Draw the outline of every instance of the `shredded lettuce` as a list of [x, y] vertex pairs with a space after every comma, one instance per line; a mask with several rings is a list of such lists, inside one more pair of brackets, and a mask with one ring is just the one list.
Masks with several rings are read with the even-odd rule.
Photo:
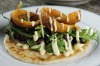
[[32, 39], [28, 39], [27, 42], [27, 44], [31, 47], [35, 45], [37, 45], [36, 41], [35, 41]]
[[45, 48], [48, 53], [53, 53], [52, 44], [50, 42], [48, 45], [47, 44]]
[[9, 25], [10, 29], [14, 29], [12, 30], [15, 31], [22, 35], [26, 36], [24, 37], [32, 38], [32, 34], [30, 34], [26, 33], [19, 28], [14, 26], [10, 24]]
[[14, 38], [14, 31], [13, 31], [10, 33], [10, 36], [13, 40]]
[[[57, 32], [51, 33], [51, 31], [45, 27], [42, 26], [44, 29], [44, 38], [42, 34], [41, 26], [37, 26], [35, 29], [32, 29], [38, 32], [38, 37], [43, 39], [46, 44], [45, 46], [47, 46], [45, 48], [48, 53], [53, 53], [52, 44], [51, 44], [53, 39], [54, 39], [56, 35], [57, 39], [57, 44], [60, 52], [64, 52], [65, 50], [65, 45], [63, 40], [65, 39], [67, 42], [67, 39], [63, 37], [66, 37], [66, 34], [68, 33], [70, 37], [71, 35], [74, 39], [76, 36], [76, 29], [71, 30], [68, 32], [62, 33], [55, 33]], [[32, 32], [26, 33], [22, 30], [24, 29], [21, 29], [15, 26], [11, 25], [8, 26], [11, 28], [8, 28], [10, 35], [10, 37], [14, 39], [14, 36], [15, 32], [13, 31], [15, 31], [24, 36], [24, 37], [28, 37], [28, 39], [26, 41], [27, 44], [29, 45], [30, 49], [34, 50], [39, 51], [40, 47], [35, 48], [32, 46], [38, 45], [37, 42], [32, 39], [32, 37], [34, 33]], [[97, 30], [92, 33], [94, 34], [90, 35], [91, 31], [91, 27], [90, 29], [86, 30], [88, 29], [81, 29], [79, 32], [80, 39], [83, 43], [89, 40], [96, 39], [97, 35], [98, 30], [97, 32]], [[27, 30], [29, 30], [28, 28]]]
[[[63, 37], [62, 33], [56, 33], [52, 34], [52, 36], [50, 38], [51, 42], [53, 39], [53, 37], [54, 39], [56, 35], [57, 38], [57, 43], [59, 51], [62, 52], [65, 50], [65, 45], [64, 44]], [[46, 50], [48, 53], [52, 53], [53, 52], [52, 48], [52, 44], [50, 42], [50, 44], [46, 46]]]
[[[92, 33], [94, 34], [90, 35], [91, 32], [91, 28], [87, 29], [89, 30], [85, 29], [81, 29], [79, 33], [80, 38], [84, 41], [82, 42], [85, 42], [89, 40], [96, 39], [96, 36], [98, 31], [97, 30]], [[76, 30], [74, 29], [75, 30], [71, 30], [67, 33], [71, 36], [76, 37]]]
[[81, 30], [80, 34], [80, 38], [81, 38], [85, 41], [89, 40], [96, 39], [96, 36], [98, 31], [97, 30], [92, 33], [94, 34], [90, 35], [91, 29], [90, 27], [88, 31], [86, 34], [87, 29], [85, 29]]

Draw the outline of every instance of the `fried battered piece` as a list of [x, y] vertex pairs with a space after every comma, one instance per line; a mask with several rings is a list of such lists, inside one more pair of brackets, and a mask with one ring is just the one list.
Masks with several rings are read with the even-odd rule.
[[[48, 16], [43, 16], [42, 14], [42, 22], [44, 26], [45, 26], [50, 30], [53, 32], [65, 32], [69, 30], [70, 28], [70, 30], [74, 28], [76, 26], [74, 25], [70, 25], [59, 23], [57, 20], [56, 23], [56, 28], [55, 30], [54, 19], [52, 19], [52, 24], [51, 23], [50, 25], [50, 21]], [[52, 31], [51, 29], [51, 25], [52, 25]]]
[[[39, 19], [39, 15], [32, 12], [29, 12], [29, 18], [30, 17], [28, 21], [27, 18], [28, 20], [27, 14], [28, 12], [25, 10], [21, 10], [20, 7], [22, 4], [20, 1], [20, 5], [19, 3], [18, 8], [11, 13], [11, 21], [16, 25], [23, 28], [31, 28], [39, 25], [40, 24]], [[34, 21], [34, 26], [32, 25], [32, 21]]]
[[42, 10], [42, 14], [47, 15], [51, 17], [54, 17], [58, 22], [70, 25], [73, 25], [80, 21], [81, 15], [80, 13], [82, 12], [79, 10], [75, 12], [69, 13], [71, 14], [65, 15], [65, 14], [60, 12], [60, 11], [54, 9], [48, 8], [46, 7], [47, 8], [43, 7], [45, 8], [42, 8], [41, 12]]
[[[73, 29], [74, 28], [76, 23], [80, 20], [80, 11], [71, 13], [70, 14], [66, 16], [64, 13], [60, 13], [59, 11], [55, 10], [56, 9], [46, 8], [45, 7], [41, 9], [42, 19], [43, 25], [45, 26], [53, 32], [65, 32], [69, 30], [69, 29]], [[52, 23], [52, 24], [51, 25], [51, 23]]]

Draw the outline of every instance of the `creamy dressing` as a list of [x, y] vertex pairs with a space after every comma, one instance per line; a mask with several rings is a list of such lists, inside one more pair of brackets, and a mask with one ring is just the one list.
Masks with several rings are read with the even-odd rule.
[[19, 19], [21, 20], [21, 23], [23, 23], [23, 19]]
[[45, 48], [45, 43], [42, 41], [40, 45], [41, 45], [40, 50], [39, 50], [41, 55], [45, 55], [46, 51], [44, 48]]
[[69, 32], [70, 28], [69, 24], [68, 26], [67, 29], [68, 27], [67, 32]]
[[67, 22], [69, 22], [69, 17], [68, 14], [66, 20], [67, 18]]
[[80, 42], [79, 37], [79, 30], [77, 30], [76, 33], [76, 38], [77, 44], [74, 45], [75, 50], [79, 50], [82, 51], [84, 49], [82, 47], [85, 45], [78, 42]]
[[31, 12], [27, 11], [27, 16], [29, 22], [30, 20], [30, 13]]
[[78, 50], [83, 51], [83, 48], [84, 44], [83, 44], [78, 43], [74, 45], [75, 50]]
[[63, 52], [63, 53], [66, 57], [70, 55], [70, 52], [66, 51]]
[[35, 21], [32, 21], [32, 26], [36, 25], [35, 24]]
[[17, 43], [16, 46], [21, 47], [24, 45], [21, 43]]
[[81, 18], [80, 12], [78, 11], [77, 10], [78, 16], [78, 20], [82, 19]]
[[71, 40], [69, 38], [69, 34], [67, 34], [67, 38], [68, 42], [67, 44], [66, 40], [64, 40], [65, 46], [66, 51], [63, 52], [65, 56], [69, 56], [69, 55], [74, 53], [74, 51], [72, 49]]
[[44, 30], [42, 22], [41, 11], [40, 13], [40, 21], [41, 27], [42, 35], [44, 38]]
[[63, 40], [65, 45], [65, 49], [68, 50], [68, 44], [65, 39]]
[[52, 9], [50, 7], [49, 9], [49, 13], [51, 13]]
[[[69, 49], [72, 49], [71, 42], [70, 38], [68, 33], [67, 34], [67, 38], [69, 46]], [[68, 31], [69, 33], [70, 28], [69, 24], [68, 26], [67, 33]]]
[[57, 38], [56, 36], [53, 40], [52, 38], [52, 45], [53, 53], [58, 56], [60, 55], [60, 52], [58, 48], [57, 42]]
[[46, 53], [49, 55], [53, 55], [53, 53]]
[[[69, 55], [74, 53], [73, 49], [72, 51], [71, 40], [68, 40], [68, 44], [64, 39], [65, 47], [66, 51], [64, 51], [64, 55], [66, 56], [70, 56]], [[67, 35], [68, 36], [67, 39], [69, 39], [69, 36]]]
[[[71, 42], [73, 38], [70, 36], [69, 35], [67, 32], [67, 41], [68, 41], [67, 45], [65, 45], [66, 49], [65, 47], [66, 51], [64, 53], [65, 56], [69, 56], [69, 55], [74, 53], [74, 50], [73, 52]], [[67, 31], [68, 33], [70, 29], [70, 28], [69, 24], [68, 27]], [[66, 44], [65, 40], [64, 43]]]
[[39, 37], [38, 38], [38, 33], [39, 32], [35, 31], [33, 36], [33, 40], [36, 41], [37, 41]]
[[26, 44], [25, 44], [21, 47], [24, 49], [29, 49], [29, 46]]
[[62, 31], [64, 28], [64, 24], [62, 22]]
[[53, 31], [52, 20], [50, 16], [49, 18], [51, 29], [51, 31]]
[[79, 30], [77, 30], [76, 33], [76, 41], [79, 43], [80, 42], [79, 37]]
[[73, 39], [73, 37], [71, 36], [69, 38], [71, 42]]
[[44, 38], [44, 33], [43, 24], [41, 29], [42, 31], [42, 35]]
[[67, 32], [67, 37], [68, 43], [69, 47], [68, 45], [69, 49], [72, 49], [71, 42], [71, 40], [69, 38], [69, 34]]
[[61, 17], [57, 17], [57, 19], [61, 20]]
[[74, 51], [72, 50], [67, 50], [69, 51], [65, 51], [63, 52], [65, 56], [69, 56], [69, 55], [74, 53]]
[[55, 18], [54, 20], [54, 25], [55, 33], [57, 30], [57, 26]]
[[60, 11], [60, 17], [62, 17], [62, 13]]

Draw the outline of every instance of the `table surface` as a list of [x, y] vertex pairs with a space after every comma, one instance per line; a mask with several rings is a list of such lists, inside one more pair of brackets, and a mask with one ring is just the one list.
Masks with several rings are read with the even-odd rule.
[[[16, 8], [20, 0], [4, 0], [0, 0], [0, 13], [2, 13], [12, 10]], [[80, 5], [76, 6], [72, 6], [75, 7], [81, 8], [87, 10], [88, 10], [100, 15], [100, 0], [92, 0], [91, 2]], [[23, 2], [23, 6], [21, 7], [27, 7], [37, 5], [42, 5], [44, 3], [40, 3], [40, 0], [21, 0]]]

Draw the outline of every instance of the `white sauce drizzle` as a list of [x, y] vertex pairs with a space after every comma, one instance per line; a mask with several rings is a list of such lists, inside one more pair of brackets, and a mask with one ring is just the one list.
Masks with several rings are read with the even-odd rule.
[[60, 11], [60, 17], [62, 17], [62, 13]]
[[69, 16], [67, 14], [67, 22], [69, 22]]
[[53, 53], [58, 56], [60, 55], [60, 52], [58, 48], [57, 42], [57, 38], [56, 35], [54, 39], [52, 39], [52, 45]]
[[69, 24], [68, 27], [67, 32], [69, 32], [70, 28]]
[[55, 33], [57, 30], [57, 26], [55, 18], [54, 20], [54, 25]]
[[69, 49], [72, 49], [71, 42], [69, 38], [69, 34], [67, 32], [67, 38], [69, 46]]
[[80, 42], [79, 37], [79, 30], [77, 30], [76, 33], [76, 41], [79, 43]]
[[43, 38], [44, 36], [44, 30], [42, 22], [41, 11], [40, 13], [40, 23], [42, 27], [41, 26], [42, 33]]
[[29, 46], [26, 44], [25, 44], [21, 47], [24, 49], [29, 49]]
[[63, 52], [66, 57], [70, 55], [70, 52], [66, 51]]
[[27, 11], [27, 16], [29, 22], [30, 20], [30, 13], [31, 12]]
[[19, 19], [21, 20], [21, 23], [23, 23], [23, 19]]
[[53, 55], [53, 53], [46, 53], [49, 55]]
[[64, 28], [64, 24], [62, 22], [62, 31]]
[[83, 48], [81, 48], [85, 45], [84, 44], [78, 43], [74, 45], [75, 50], [78, 50], [83, 51]]
[[40, 49], [40, 53], [41, 55], [45, 55], [46, 51], [44, 48], [45, 48], [45, 43], [42, 41], [40, 45], [41, 46]]
[[65, 51], [63, 52], [65, 56], [69, 56], [69, 55], [74, 53], [74, 51], [72, 50], [67, 50], [69, 51]]
[[57, 17], [57, 19], [61, 20], [61, 17]]
[[63, 40], [65, 45], [65, 49], [68, 50], [68, 44], [65, 39]]
[[32, 21], [32, 26], [36, 25], [35, 24], [35, 21]]
[[16, 46], [22, 47], [24, 45], [21, 43], [17, 43]]
[[74, 53], [74, 51], [72, 49], [71, 40], [69, 38], [69, 34], [67, 33], [68, 47], [67, 52], [64, 52], [65, 57], [66, 56], [70, 56], [69, 55]]
[[77, 11], [78, 15], [78, 20], [82, 19], [81, 18], [80, 13], [81, 12]]
[[50, 8], [49, 8], [49, 12], [50, 14], [52, 9]]
[[51, 31], [53, 31], [52, 20], [50, 16], [49, 18], [51, 29]]
[[39, 32], [35, 31], [33, 36], [33, 40], [36, 41], [38, 40], [38, 33]]
[[[74, 51], [72, 49], [72, 45], [71, 44], [72, 38], [68, 36], [70, 35], [67, 33], [67, 38], [68, 42], [65, 41], [67, 40], [64, 40], [65, 46], [66, 51], [63, 52], [65, 56], [69, 56], [69, 55], [74, 53]], [[71, 38], [71, 39], [70, 40], [70, 38]]]
[[79, 30], [77, 30], [76, 33], [76, 38], [77, 44], [74, 45], [75, 50], [79, 50], [82, 51], [84, 49], [82, 47], [85, 45], [78, 42], [80, 42], [79, 37]]
[[71, 36], [69, 37], [72, 42], [73, 38], [73, 37]]

